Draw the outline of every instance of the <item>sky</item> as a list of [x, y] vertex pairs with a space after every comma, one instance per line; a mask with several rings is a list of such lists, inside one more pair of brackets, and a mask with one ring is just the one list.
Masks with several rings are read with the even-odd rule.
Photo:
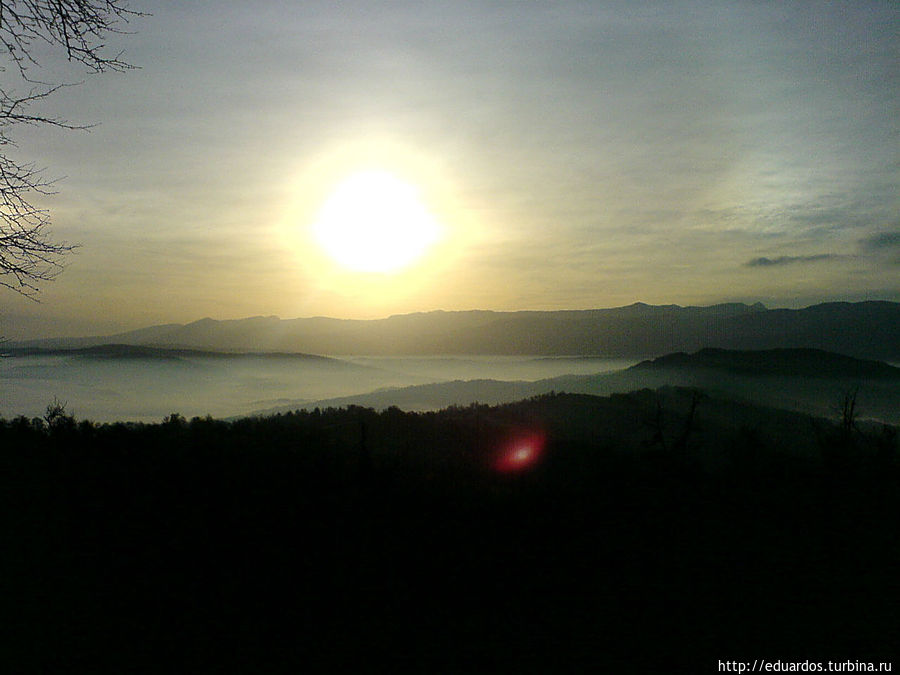
[[[42, 111], [93, 127], [89, 132], [33, 127], [14, 131], [16, 157], [33, 161], [58, 181], [55, 194], [36, 201], [52, 213], [54, 238], [79, 245], [56, 280], [43, 286], [37, 303], [0, 288], [0, 334], [13, 338], [100, 334], [164, 323], [252, 316], [368, 318], [439, 309], [579, 309], [621, 306], [633, 303], [700, 305], [737, 301], [795, 308], [823, 301], [900, 300], [900, 4], [894, 2], [632, 1], [253, 2], [195, 0], [189, 3], [132, 0], [131, 8], [148, 12], [108, 42], [139, 70], [87, 76], [48, 53], [40, 58], [47, 78], [76, 83], [48, 99]], [[436, 233], [401, 270], [347, 269], [321, 246], [314, 234], [328, 200], [359, 172], [380, 172], [404, 185]], [[342, 204], [362, 221], [336, 238], [368, 249], [389, 238], [385, 213], [375, 214], [368, 199], [351, 197]]]

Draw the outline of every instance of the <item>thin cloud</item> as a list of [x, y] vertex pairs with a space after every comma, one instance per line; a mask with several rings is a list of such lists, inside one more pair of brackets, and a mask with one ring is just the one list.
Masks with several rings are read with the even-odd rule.
[[862, 239], [860, 242], [862, 249], [869, 251], [881, 251], [885, 249], [900, 249], [900, 230], [894, 231], [881, 232]]
[[859, 243], [861, 250], [889, 265], [900, 266], [900, 230], [894, 230], [881, 232], [871, 235], [860, 240]]
[[763, 257], [755, 258], [744, 264], [749, 267], [761, 267], [780, 266], [798, 263], [802, 263], [819, 262], [829, 260], [834, 260], [846, 258], [847, 256], [835, 254], [813, 254], [815, 255], [793, 256], [781, 256], [773, 258]]

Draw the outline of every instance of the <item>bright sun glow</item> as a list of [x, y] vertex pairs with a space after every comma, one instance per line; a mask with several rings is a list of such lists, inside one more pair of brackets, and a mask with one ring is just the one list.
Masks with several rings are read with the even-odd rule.
[[440, 227], [420, 200], [416, 188], [388, 172], [372, 170], [355, 173], [338, 184], [323, 205], [313, 226], [313, 235], [321, 247], [338, 263], [355, 271], [384, 273], [396, 271], [408, 266], [420, 258], [440, 237]]

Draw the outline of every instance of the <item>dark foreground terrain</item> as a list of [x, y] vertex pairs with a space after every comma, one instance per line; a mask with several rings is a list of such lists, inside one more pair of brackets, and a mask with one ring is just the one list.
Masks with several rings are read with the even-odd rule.
[[404, 672], [447, 673], [718, 672], [718, 661], [746, 659], [891, 661], [900, 642], [900, 469], [895, 428], [858, 426], [849, 407], [833, 422], [698, 395], [688, 390], [668, 389], [613, 396], [550, 395], [502, 407], [474, 406], [421, 414], [349, 408], [226, 422], [172, 416], [160, 424], [94, 425], [53, 410], [46, 421], [18, 419], [0, 423], [3, 624], [0, 663], [10, 673]]

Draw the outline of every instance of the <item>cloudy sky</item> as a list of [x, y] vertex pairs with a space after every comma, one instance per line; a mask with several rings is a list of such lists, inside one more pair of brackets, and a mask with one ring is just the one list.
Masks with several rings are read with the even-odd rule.
[[[48, 177], [65, 177], [41, 204], [52, 210], [55, 238], [80, 244], [63, 274], [42, 288], [39, 305], [8, 291], [0, 292], [0, 333], [12, 337], [102, 333], [159, 323], [262, 315], [367, 318], [434, 309], [544, 309], [612, 307], [634, 302], [692, 304], [738, 301], [793, 307], [829, 300], [900, 299], [900, 5], [895, 2], [502, 2], [497, 0], [438, 2], [196, 1], [181, 3], [133, 0], [131, 7], [153, 13], [130, 24], [134, 33], [112, 41], [139, 70], [88, 77], [45, 58], [48, 76], [84, 83], [57, 93], [44, 110], [78, 123], [99, 123], [90, 133], [32, 127], [15, 133], [17, 156], [47, 167]], [[327, 253], [312, 234], [335, 190], [362, 170], [396, 178], [439, 234], [403, 269], [371, 271], [348, 268]], [[365, 197], [350, 197], [363, 224], [340, 240], [390, 241], [391, 227]]]

